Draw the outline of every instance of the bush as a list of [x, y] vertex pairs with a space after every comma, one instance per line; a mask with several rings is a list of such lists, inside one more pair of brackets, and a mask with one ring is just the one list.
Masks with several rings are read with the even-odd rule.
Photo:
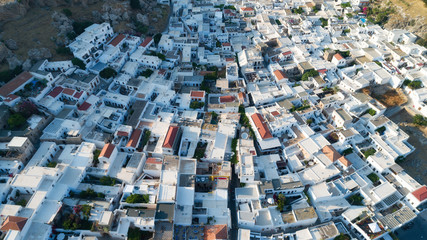
[[377, 175], [373, 172], [368, 175], [367, 176], [371, 181], [372, 183], [376, 183], [380, 180], [378, 176], [379, 175]]
[[417, 114], [416, 114], [413, 119], [413, 123], [420, 126], [427, 126], [427, 117], [426, 119], [423, 115]]
[[190, 104], [190, 108], [195, 109], [199, 109], [203, 107], [204, 107], [204, 102], [194, 101], [193, 100]]
[[152, 75], [153, 71], [154, 70], [148, 69], [144, 70], [141, 74], [141, 76], [148, 78]]
[[161, 33], [158, 33], [154, 35], [153, 38], [155, 44], [157, 45], [161, 39], [162, 35]]
[[315, 70], [310, 70], [308, 71], [302, 75], [301, 81], [302, 79], [302, 81], [306, 81], [310, 78], [308, 77], [314, 77], [319, 76], [319, 72]]
[[135, 194], [131, 194], [130, 196], [126, 198], [126, 203], [148, 203], [149, 201], [149, 195]]
[[116, 182], [116, 179], [108, 176], [104, 176], [100, 178], [100, 184], [106, 186], [114, 186]]
[[99, 156], [101, 152], [99, 149], [96, 149], [93, 153], [93, 164], [95, 168], [98, 164], [99, 162]]
[[366, 159], [367, 158], [370, 156], [375, 154], [376, 152], [377, 151], [373, 148], [371, 148], [367, 150], [363, 152], [363, 153]]
[[350, 204], [353, 205], [363, 206], [364, 204], [363, 205], [363, 200], [364, 198], [358, 193], [353, 195], [349, 197], [347, 198], [349, 199], [347, 199]]
[[348, 1], [347, 3], [342, 3], [341, 6], [343, 8], [351, 7], [351, 5]]
[[322, 27], [328, 26], [328, 19], [322, 18], [318, 19], [321, 21], [322, 25]]
[[26, 123], [26, 119], [22, 114], [18, 113], [15, 113], [11, 115], [7, 121], [10, 129], [12, 130], [16, 130], [17, 129]]
[[412, 90], [418, 89], [422, 87], [422, 82], [418, 80], [414, 80], [416, 81], [411, 81], [408, 85], [409, 88], [414, 89]]
[[88, 21], [84, 21], [80, 22], [77, 21], [73, 22], [72, 27], [73, 25], [73, 31], [78, 35], [79, 35], [84, 32], [85, 29], [93, 24], [93, 22]]
[[281, 20], [276, 19], [275, 21], [277, 25], [281, 25], [283, 24], [279, 21]]
[[73, 58], [72, 61], [73, 65], [77, 66], [78, 67], [83, 70], [87, 69], [86, 68], [86, 67], [85, 63], [81, 60], [77, 58]]
[[21, 73], [22, 73], [22, 66], [17, 66], [15, 69], [11, 70], [7, 70], [0, 72], [0, 81], [6, 83], [8, 82]]
[[280, 212], [283, 211], [284, 208], [287, 203], [287, 200], [285, 196], [281, 193], [278, 195], [277, 202], [277, 207]]
[[376, 113], [376, 111], [372, 109], [368, 109], [365, 113], [367, 113], [371, 115], [372, 116], [374, 116]]
[[64, 14], [65, 15], [68, 17], [71, 17], [72, 15], [72, 13], [70, 9], [65, 8], [63, 9], [62, 10], [62, 11]]
[[296, 9], [292, 9], [292, 12], [297, 14], [301, 14], [305, 11], [301, 8], [303, 7], [300, 7]]
[[108, 79], [112, 77], [115, 77], [117, 74], [117, 72], [113, 69], [109, 67], [108, 67], [104, 69], [100, 72], [100, 77], [105, 78], [103, 79]]
[[59, 47], [56, 49], [56, 53], [62, 55], [71, 55], [72, 53], [70, 49], [68, 47], [62, 46], [63, 47]]
[[51, 168], [55, 168], [57, 164], [58, 163], [53, 161], [49, 163], [48, 162], [47, 167]]
[[339, 233], [341, 234], [337, 236], [333, 239], [336, 240], [349, 240], [352, 238], [347, 234]]
[[350, 154], [353, 153], [353, 149], [352, 148], [348, 148], [346, 149], [342, 152], [342, 156], [343, 154], [345, 156]]
[[376, 129], [375, 131], [379, 133], [381, 136], [383, 134], [386, 129], [386, 127], [384, 126], [381, 127]]

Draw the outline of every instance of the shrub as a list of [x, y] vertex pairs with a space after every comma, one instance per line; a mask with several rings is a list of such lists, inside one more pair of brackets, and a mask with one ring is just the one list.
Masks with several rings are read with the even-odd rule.
[[333, 239], [336, 240], [349, 240], [352, 238], [347, 234], [339, 233], [341, 234], [337, 236]]
[[367, 176], [371, 181], [373, 183], [377, 183], [379, 180], [378, 174], [377, 176], [373, 171], [372, 173], [371, 173], [368, 175]]
[[17, 129], [26, 123], [26, 119], [22, 114], [18, 113], [15, 113], [11, 115], [7, 121], [10, 129], [14, 130]]
[[72, 61], [73, 65], [77, 66], [78, 67], [83, 70], [87, 69], [86, 68], [86, 67], [85, 63], [81, 60], [77, 58], [73, 58]]
[[84, 21], [80, 22], [77, 21], [73, 22], [72, 27], [73, 25], [73, 31], [78, 35], [79, 35], [84, 32], [85, 29], [93, 24], [93, 22], [88, 21]]
[[350, 154], [353, 153], [353, 149], [352, 148], [348, 148], [346, 149], [342, 152], [342, 156], [343, 154], [345, 156]]
[[283, 211], [284, 208], [287, 203], [287, 200], [285, 196], [281, 193], [278, 196], [277, 203], [277, 207], [279, 211]]
[[358, 193], [353, 195], [347, 198], [348, 202], [352, 205], [356, 205], [361, 206], [365, 204], [363, 204], [363, 200], [364, 198]]
[[328, 19], [322, 18], [318, 19], [321, 21], [322, 25], [322, 27], [328, 26]]
[[420, 126], [427, 126], [427, 117], [426, 119], [423, 115], [417, 114], [416, 114], [413, 119], [413, 123]]
[[153, 38], [155, 44], [157, 45], [161, 39], [162, 35], [161, 33], [158, 33], [154, 35]]
[[130, 5], [132, 9], [137, 10], [141, 9], [140, 1], [138, 0], [130, 0]]
[[105, 79], [110, 79], [108, 78], [115, 77], [117, 74], [117, 72], [113, 69], [109, 67], [108, 67], [104, 69], [100, 72], [100, 76]]
[[149, 195], [136, 194], [132, 194], [126, 198], [126, 203], [148, 203], [149, 201]]
[[63, 9], [62, 10], [62, 11], [64, 14], [65, 15], [68, 17], [71, 17], [72, 15], [72, 13], [70, 9], [65, 8]]
[[314, 77], [319, 76], [319, 72], [318, 72], [315, 70], [310, 70], [308, 71], [302, 75], [301, 81], [302, 79], [302, 81], [306, 81], [310, 78], [308, 77]]
[[19, 67], [18, 65], [15, 69], [11, 70], [7, 70], [0, 72], [0, 81], [6, 83], [13, 79], [13, 78], [23, 72], [21, 64]]
[[144, 70], [141, 74], [141, 76], [148, 78], [152, 75], [153, 71], [154, 70], [148, 69]]
[[116, 182], [116, 179], [108, 176], [104, 176], [100, 178], [100, 184], [106, 186], [114, 186]]
[[365, 112], [371, 115], [372, 116], [374, 116], [376, 113], [376, 111], [372, 109], [369, 109]]
[[59, 47], [56, 49], [56, 53], [62, 55], [71, 55], [72, 53], [70, 49], [68, 47], [62, 46], [63, 47]]
[[376, 129], [375, 131], [379, 133], [381, 136], [383, 134], [386, 129], [386, 127], [384, 126], [381, 127]]
[[57, 164], [58, 163], [53, 161], [49, 163], [48, 162], [47, 167], [51, 168], [55, 168]]
[[418, 80], [414, 80], [416, 81], [411, 81], [408, 85], [408, 87], [414, 90], [414, 89], [418, 89], [422, 87], [422, 82]]
[[194, 101], [193, 100], [190, 104], [190, 108], [195, 109], [199, 109], [203, 107], [204, 107], [204, 102]]
[[371, 148], [363, 152], [366, 159], [367, 158], [370, 156], [375, 154], [376, 152], [377, 151], [373, 148]]

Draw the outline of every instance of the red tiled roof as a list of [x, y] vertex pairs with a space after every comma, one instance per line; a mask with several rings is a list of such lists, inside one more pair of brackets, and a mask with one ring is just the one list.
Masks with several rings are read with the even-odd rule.
[[117, 136], [125, 137], [129, 135], [129, 133], [124, 131], [118, 131], [117, 134]]
[[235, 99], [235, 97], [233, 96], [221, 96], [220, 99], [220, 103], [233, 102]]
[[226, 62], [234, 62], [235, 60], [235, 58], [226, 58]]
[[418, 189], [413, 192], [412, 191], [412, 195], [416, 198], [421, 202], [426, 199], [427, 199], [427, 188], [426, 186], [422, 186], [422, 187]]
[[4, 100], [6, 102], [10, 102], [18, 98], [19, 98], [19, 96], [12, 94], [8, 95]]
[[333, 162], [334, 162], [340, 158], [341, 156], [332, 145], [328, 145], [324, 147], [323, 147], [321, 151]]
[[116, 146], [110, 143], [109, 143], [105, 145], [104, 146], [99, 156], [99, 157], [103, 157], [110, 158], [113, 151], [114, 151], [115, 147]]
[[227, 42], [223, 43], [222, 42], [222, 46], [231, 46], [231, 44]]
[[78, 91], [80, 92], [76, 92], [73, 97], [77, 99], [78, 99], [82, 96], [83, 92], [84, 91]]
[[333, 56], [338, 60], [340, 60], [344, 58], [338, 53]]
[[6, 97], [10, 94], [14, 92], [18, 88], [29, 81], [32, 77], [33, 79], [33, 75], [28, 72], [23, 72], [17, 76], [13, 79], [11, 80], [0, 88], [0, 95], [4, 97]]
[[246, 95], [245, 94], [244, 92], [239, 92], [238, 95], [239, 99], [244, 99]]
[[292, 52], [290, 51], [285, 51], [287, 52], [283, 52], [282, 55], [286, 56], [292, 54]]
[[190, 95], [191, 97], [202, 98], [205, 96], [205, 92], [203, 91], [191, 91]]
[[140, 129], [135, 129], [132, 133], [130, 137], [130, 139], [127, 144], [126, 147], [131, 147], [135, 148], [139, 140], [142, 133], [142, 130]]
[[147, 158], [146, 163], [147, 164], [162, 164], [162, 160], [161, 159], [153, 158]]
[[352, 165], [352, 164], [349, 160], [344, 157], [346, 156], [343, 156], [338, 159], [344, 166], [348, 167]]
[[162, 147], [167, 148], [172, 148], [178, 132], [179, 128], [180, 127], [174, 126], [170, 126], [167, 133], [166, 137], [162, 146]]
[[150, 37], [146, 37], [142, 43], [139, 45], [145, 48], [153, 39]]
[[322, 69], [318, 70], [318, 72], [323, 74], [327, 72], [327, 69]]
[[6, 232], [10, 230], [21, 231], [24, 227], [27, 221], [27, 218], [15, 216], [8, 216], [1, 226], [0, 230]]
[[159, 75], [164, 75], [166, 73], [166, 69], [160, 69], [158, 72]]
[[50, 97], [56, 98], [63, 90], [63, 88], [59, 86], [55, 87], [49, 94], [49, 96], [52, 96]]
[[243, 11], [253, 11], [255, 10], [251, 7], [244, 7], [240, 9]]
[[282, 70], [275, 70], [274, 73], [276, 77], [279, 81], [288, 77], [286, 75]]
[[83, 111], [85, 111], [89, 109], [89, 108], [93, 105], [85, 101], [82, 105], [78, 107], [78, 110]]
[[126, 37], [124, 36], [126, 35], [120, 34], [114, 38], [110, 43], [110, 45], [114, 46], [115, 47]]
[[277, 111], [274, 111], [270, 113], [274, 116], [277, 116], [281, 114]]
[[259, 113], [256, 113], [251, 116], [251, 117], [262, 139], [268, 139], [273, 137], [265, 122], [263, 118]]
[[63, 91], [63, 93], [68, 95], [73, 96], [75, 92], [75, 90], [69, 88], [65, 88]]
[[207, 240], [228, 239], [228, 234], [227, 225], [225, 224], [221, 225], [209, 225], [205, 226], [204, 231], [204, 240]]

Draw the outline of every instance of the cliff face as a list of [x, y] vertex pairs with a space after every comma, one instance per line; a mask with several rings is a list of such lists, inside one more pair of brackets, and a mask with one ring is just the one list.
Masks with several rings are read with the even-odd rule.
[[54, 7], [61, 6], [80, 5], [85, 6], [96, 3], [101, 0], [70, 0], [72, 1], [66, 0], [22, 0], [16, 1], [0, 0], [0, 22], [14, 20], [23, 16], [27, 13], [28, 9], [32, 7]]

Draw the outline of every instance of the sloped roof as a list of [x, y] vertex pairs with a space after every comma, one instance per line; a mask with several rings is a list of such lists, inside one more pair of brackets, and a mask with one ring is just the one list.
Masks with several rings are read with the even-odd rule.
[[162, 147], [167, 148], [172, 148], [178, 132], [179, 127], [175, 126], [170, 126], [168, 130], [167, 134]]
[[344, 157], [346, 156], [343, 156], [338, 159], [344, 166], [348, 167], [352, 165], [352, 164], [349, 160]]
[[32, 78], [33, 76], [31, 73], [27, 72], [23, 72], [17, 76], [13, 79], [8, 82], [0, 88], [0, 95], [4, 97], [6, 97], [10, 94], [14, 92], [14, 91]]
[[256, 113], [251, 116], [251, 117], [262, 139], [268, 139], [273, 137], [265, 122], [263, 118], [259, 113]]
[[235, 99], [235, 97], [233, 96], [221, 96], [220, 99], [220, 103], [233, 102]]
[[203, 98], [205, 94], [205, 92], [203, 91], [191, 91], [190, 96], [192, 97]]
[[99, 157], [103, 157], [110, 158], [113, 151], [114, 151], [115, 147], [115, 145], [110, 143], [109, 143], [105, 145], [104, 146], [99, 156]]
[[204, 240], [211, 240], [224, 239], [228, 239], [228, 236], [227, 225], [225, 224], [221, 225], [211, 225], [205, 226], [204, 233]]
[[422, 187], [418, 189], [411, 193], [415, 197], [421, 202], [426, 199], [427, 199], [427, 188], [426, 186], [422, 186]]
[[130, 137], [130, 139], [127, 144], [126, 147], [131, 147], [135, 148], [142, 133], [142, 130], [140, 129], [135, 129], [132, 133]]
[[281, 80], [287, 78], [286, 74], [281, 70], [276, 70], [275, 69], [274, 74], [278, 80]]
[[110, 43], [110, 45], [114, 46], [115, 47], [126, 37], [124, 36], [126, 35], [120, 34], [114, 38]]
[[11, 230], [22, 231], [27, 221], [27, 218], [15, 216], [8, 216], [4, 222], [3, 223], [0, 229], [2, 231], [6, 231], [4, 232]]
[[334, 162], [340, 158], [341, 156], [332, 145], [328, 145], [324, 147], [323, 147], [321, 151], [333, 162]]

